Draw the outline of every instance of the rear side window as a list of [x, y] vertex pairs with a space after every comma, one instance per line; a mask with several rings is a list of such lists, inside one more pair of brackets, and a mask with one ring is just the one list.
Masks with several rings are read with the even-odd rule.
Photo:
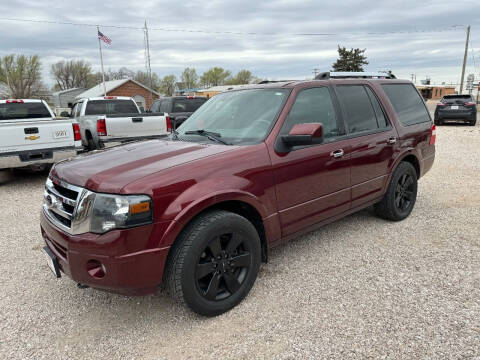
[[381, 106], [377, 98], [371, 89], [367, 86], [365, 88], [369, 96], [375, 112], [379, 128], [385, 128], [389, 127], [389, 123]]
[[36, 102], [34, 103], [4, 103], [0, 104], [0, 120], [23, 119], [48, 118], [52, 117], [46, 106], [40, 102]]
[[179, 112], [194, 112], [207, 100], [205, 99], [199, 98], [195, 98], [191, 99], [185, 98], [187, 99], [178, 99], [174, 100], [173, 108], [172, 112], [174, 113]]
[[325, 87], [317, 87], [319, 88], [314, 88], [303, 90], [298, 94], [286, 120], [286, 127], [282, 129], [282, 133], [288, 133], [294, 125], [306, 123], [322, 123], [323, 129], [324, 139], [332, 138], [339, 135], [339, 131], [334, 108], [330, 94], [330, 91]]
[[343, 86], [337, 86], [336, 90], [345, 113], [345, 121], [347, 129], [349, 133], [357, 133], [361, 132], [374, 131], [379, 129], [379, 126], [377, 122], [377, 118], [370, 98], [364, 86], [360, 85], [345, 85]]
[[138, 113], [137, 107], [136, 107], [134, 102], [130, 100], [92, 100], [88, 102], [85, 111], [85, 115], [112, 115], [119, 114]]
[[407, 126], [431, 121], [423, 100], [412, 84], [383, 84], [382, 86], [384, 90], [395, 110], [401, 123], [405, 126]]

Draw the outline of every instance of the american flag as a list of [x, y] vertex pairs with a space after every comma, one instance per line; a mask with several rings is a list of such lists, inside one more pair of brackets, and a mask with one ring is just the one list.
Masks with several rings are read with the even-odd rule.
[[105, 35], [101, 32], [98, 29], [98, 38], [103, 41], [109, 45], [111, 45], [112, 41], [109, 37]]

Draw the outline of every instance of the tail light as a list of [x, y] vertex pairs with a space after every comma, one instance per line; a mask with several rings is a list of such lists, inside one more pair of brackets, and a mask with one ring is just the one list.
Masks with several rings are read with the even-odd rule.
[[429, 144], [432, 145], [434, 145], [436, 141], [436, 125], [432, 125], [431, 129], [430, 140]]
[[80, 128], [78, 123], [75, 123], [71, 125], [73, 125], [74, 141], [80, 141], [81, 139], [81, 135]]
[[467, 106], [474, 106], [477, 104], [474, 102], [465, 102], [464, 105]]
[[20, 99], [9, 99], [11, 100], [6, 100], [6, 103], [24, 103], [24, 101]]
[[166, 116], [166, 124], [167, 132], [171, 132], [172, 130], [172, 125], [171, 118], [168, 116]]
[[104, 118], [101, 118], [97, 120], [97, 134], [100, 136], [107, 136], [107, 130], [105, 120]]
[[446, 106], [446, 104], [442, 102], [437, 103], [437, 106]]

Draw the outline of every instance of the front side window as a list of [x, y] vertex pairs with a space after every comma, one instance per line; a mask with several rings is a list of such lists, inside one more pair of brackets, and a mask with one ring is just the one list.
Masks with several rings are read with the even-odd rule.
[[325, 140], [335, 137], [339, 135], [339, 130], [336, 118], [335, 110], [332, 101], [329, 89], [326, 87], [317, 87], [303, 90], [298, 94], [286, 120], [285, 126], [281, 133], [288, 133], [294, 125], [306, 123], [322, 123], [323, 127], [323, 136]]
[[345, 114], [345, 122], [349, 134], [374, 131], [379, 129], [375, 112], [371, 101], [366, 89], [363, 85], [342, 85], [336, 87], [336, 91]]
[[383, 84], [382, 86], [386, 94], [393, 106], [401, 123], [405, 126], [407, 126], [431, 121], [430, 117], [427, 111], [426, 107], [422, 98], [412, 84]]
[[249, 90], [230, 91], [219, 94], [212, 98], [202, 106], [182, 124], [178, 131], [178, 137], [189, 141], [194, 140], [203, 141], [207, 138], [191, 133], [200, 130], [212, 132], [220, 135], [221, 139], [231, 144], [249, 144], [261, 142], [266, 137], [273, 126], [290, 92], [290, 89], [247, 89]]
[[135, 104], [132, 100], [92, 100], [88, 101], [85, 112], [85, 115], [113, 115], [118, 114], [139, 113]]

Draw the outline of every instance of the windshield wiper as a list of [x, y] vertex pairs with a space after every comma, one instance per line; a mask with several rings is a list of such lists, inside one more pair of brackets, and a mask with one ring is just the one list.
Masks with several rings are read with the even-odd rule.
[[221, 138], [221, 134], [219, 133], [208, 131], [203, 129], [200, 129], [196, 130], [190, 130], [185, 132], [184, 134], [187, 135], [193, 135], [193, 134], [207, 137], [210, 140], [218, 142], [227, 145], [232, 145], [222, 139]]

